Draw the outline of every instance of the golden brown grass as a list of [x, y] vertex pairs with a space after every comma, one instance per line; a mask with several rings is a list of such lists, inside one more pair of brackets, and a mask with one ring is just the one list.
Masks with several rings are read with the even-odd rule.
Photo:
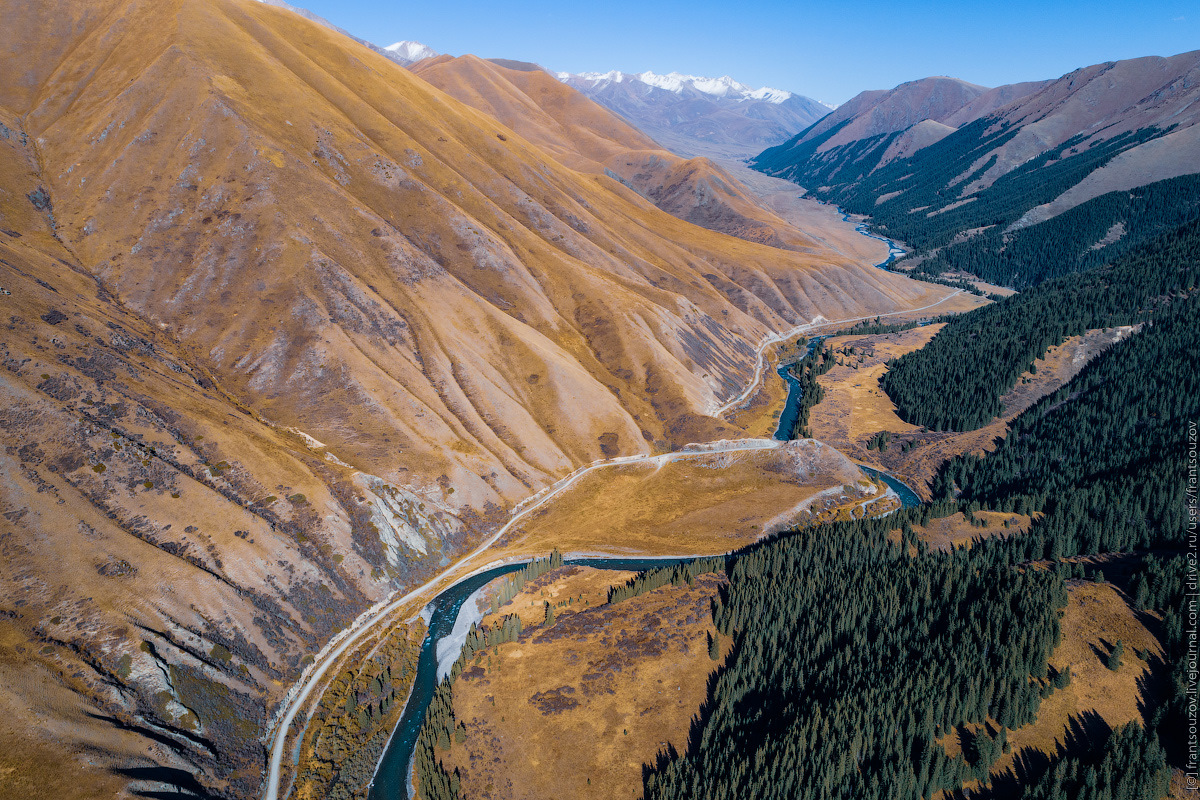
[[117, 753], [129, 767], [147, 763], [146, 742], [135, 734], [117, 729], [98, 730], [87, 717], [88, 713], [101, 713], [101, 709], [83, 703], [62, 681], [61, 671], [53, 659], [45, 659], [37, 653], [39, 646], [29, 643], [25, 634], [5, 618], [0, 618], [0, 799], [7, 800], [53, 797], [65, 800], [118, 796], [127, 781], [110, 770], [106, 759]]
[[788, 384], [776, 373], [780, 363], [793, 362], [805, 351], [801, 342], [807, 340], [802, 336], [767, 348], [762, 376], [749, 398], [742, 404], [723, 415], [729, 422], [745, 432], [748, 436], [760, 438], [771, 438], [777, 430], [780, 416], [784, 409], [788, 394]]
[[797, 441], [776, 449], [680, 458], [663, 464], [636, 463], [598, 470], [584, 476], [578, 484], [513, 528], [488, 554], [500, 557], [539, 555], [555, 547], [565, 552], [637, 553], [651, 555], [678, 555], [725, 552], [756, 540], [767, 527], [783, 525], [823, 492], [840, 493], [840, 486], [857, 483], [863, 476], [856, 467], [831, 448], [814, 441]]
[[[1035, 722], [1009, 732], [1007, 738], [1012, 751], [1002, 755], [992, 770], [992, 781], [1009, 783], [1015, 780], [1015, 762], [1019, 757], [1036, 753], [1054, 760], [1066, 745], [1072, 728], [1086, 718], [1096, 717], [1111, 729], [1129, 722], [1142, 723], [1140, 682], [1148, 676], [1148, 666], [1134, 654], [1142, 649], [1161, 657], [1161, 650], [1154, 636], [1138, 619], [1121, 594], [1110, 585], [1070, 580], [1068, 603], [1062, 621], [1062, 641], [1051, 657], [1050, 664], [1055, 670], [1071, 672], [1070, 684], [1043, 699]], [[1119, 639], [1124, 642], [1125, 650], [1122, 666], [1115, 672], [1107, 668], [1101, 659]], [[949, 753], [958, 752], [957, 735], [950, 735], [945, 741]]]
[[974, 514], [975, 518], [987, 522], [983, 527], [977, 527], [967, 520], [962, 512], [942, 518], [931, 519], [929, 524], [925, 526], [913, 525], [914, 532], [920, 540], [934, 550], [949, 550], [969, 543], [976, 538], [995, 536], [1007, 536], [1026, 532], [1032, 519], [1028, 516], [1011, 513], [980, 511]]
[[733, 176], [706, 158], [685, 159], [670, 152], [617, 115], [541, 70], [516, 69], [469, 55], [459, 57], [441, 56], [413, 65], [414, 73], [461, 101], [492, 116], [572, 169], [600, 175], [612, 172], [668, 213], [708, 228], [746, 239], [789, 249], [811, 251], [824, 250], [823, 244], [761, 205]]
[[[643, 764], [652, 763], [657, 752], [669, 746], [684, 749], [691, 719], [706, 696], [708, 675], [717, 667], [708, 654], [707, 637], [713, 630], [709, 603], [720, 583], [715, 575], [698, 577], [695, 586], [668, 586], [619, 605], [580, 608], [579, 604], [556, 609], [556, 622], [548, 628], [526, 629], [520, 640], [480, 655], [454, 686], [455, 715], [467, 724], [467, 741], [453, 746], [447, 763], [461, 768], [463, 799], [565, 797], [604, 800], [640, 797]], [[511, 604], [517, 608], [565, 597], [597, 598], [613, 574], [567, 567], [528, 586]]]
[[[134, 725], [166, 685], [161, 664], [138, 644], [151, 637], [169, 664], [192, 663], [221, 636], [246, 638], [223, 676], [265, 711], [296, 675], [299, 660], [361, 608], [462, 552], [509, 504], [605, 452], [632, 453], [738, 431], [698, 413], [746, 379], [760, 337], [816, 315], [845, 316], [923, 305], [945, 290], [880, 273], [835, 252], [788, 252], [706, 230], [669, 216], [610, 178], [568, 170], [533, 142], [356, 43], [281, 8], [240, 0], [50, 0], [37, 6], [0, 0], [0, 73], [22, 78], [0, 82], [0, 118], [13, 133], [0, 139], [0, 272], [6, 294], [0, 454], [5, 569], [0, 589], [23, 602], [15, 623], [31, 641], [46, 636], [82, 709], [94, 691], [106, 714], [125, 713]], [[423, 565], [414, 546], [380, 541], [388, 526], [366, 511], [370, 492], [352, 481], [358, 470], [419, 490], [447, 525], [425, 541], [433, 556]], [[221, 758], [240, 752], [240, 792], [256, 791], [260, 767], [243, 741], [221, 740]], [[110, 723], [66, 710], [41, 725], [65, 718], [98, 741], [114, 733]], [[38, 190], [52, 199], [53, 219], [31, 203]], [[24, 701], [42, 711], [36, 687], [20, 682]], [[112, 677], [126, 656], [140, 681]], [[310, 449], [295, 427], [330, 446]], [[205, 763], [209, 751], [197, 743], [188, 756]]]

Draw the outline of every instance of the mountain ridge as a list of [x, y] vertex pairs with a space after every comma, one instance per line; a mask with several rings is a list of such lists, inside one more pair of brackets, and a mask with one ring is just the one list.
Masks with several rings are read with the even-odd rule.
[[803, 252], [817, 252], [814, 240], [761, 206], [727, 171], [705, 158], [685, 159], [670, 153], [629, 123], [536, 66], [510, 60], [441, 56], [410, 67], [417, 75], [464, 102], [495, 117], [556, 155], [563, 164], [572, 168], [614, 178], [674, 216], [742, 239]]
[[282, 7], [245, 0], [54, 0], [37, 14], [4, 0], [0, 66], [21, 79], [0, 83], [0, 302], [6, 305], [0, 459], [4, 601], [0, 749], [25, 775], [57, 758], [73, 778], [63, 797], [138, 779], [134, 792], [162, 791], [153, 775], [208, 794], [249, 798], [259, 791], [268, 717], [311, 654], [366, 607], [402, 587], [417, 585], [491, 531], [515, 503], [578, 467], [611, 453], [649, 453], [738, 433], [704, 412], [736, 393], [756, 368], [760, 339], [818, 316], [849, 317], [920, 306], [947, 293], [826, 251], [785, 251], [710, 231], [670, 216], [612, 177], [575, 171], [514, 129], [442, 92], [380, 52]]
[[729, 77], [711, 78], [673, 73], [662, 75], [651, 72], [634, 74], [614, 71], [607, 73], [554, 73], [558, 79], [626, 119], [667, 148], [685, 157], [703, 156], [740, 159], [760, 151], [763, 147], [783, 141], [829, 112], [829, 107], [807, 97], [767, 87], [755, 90]]
[[[1090, 262], [1099, 250], [1116, 253], [1162, 231], [1161, 209], [1190, 207], [1191, 183], [1184, 178], [1200, 173], [1200, 50], [1167, 57], [1154, 56], [1086, 66], [1053, 80], [987, 89], [936, 79], [904, 84], [889, 92], [865, 93], [783, 145], [763, 151], [754, 161], [755, 168], [799, 183], [819, 198], [872, 218], [878, 229], [912, 244], [917, 254], [899, 265], [930, 271], [990, 272], [989, 280], [1025, 282], [1060, 269], [1041, 258], [1033, 273], [1015, 264], [994, 268], [1014, 249], [1010, 237], [1022, 238], [1031, 253], [1050, 246], [1068, 248], [1055, 256], [1070, 263]], [[1070, 212], [1076, 220], [1074, 238], [1042, 226]], [[1093, 222], [1107, 218], [1110, 235], [1091, 233]]]

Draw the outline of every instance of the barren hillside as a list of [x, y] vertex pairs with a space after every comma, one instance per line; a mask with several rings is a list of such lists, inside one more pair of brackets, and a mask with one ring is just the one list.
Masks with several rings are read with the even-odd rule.
[[553, 155], [563, 164], [586, 173], [613, 177], [670, 214], [697, 225], [752, 241], [792, 250], [825, 255], [812, 236], [793, 227], [757, 202], [733, 176], [705, 157], [686, 159], [666, 150], [624, 120], [535, 65], [509, 61], [486, 61], [469, 55], [458, 58], [440, 56], [414, 65], [415, 73], [465, 103], [492, 116]]
[[583, 462], [737, 432], [702, 413], [737, 392], [753, 372], [760, 337], [819, 315], [835, 318], [923, 305], [944, 293], [833, 255], [787, 252], [705, 230], [664, 213], [614, 179], [569, 168], [516, 130], [452, 98], [367, 47], [285, 10], [245, 0], [56, 0], [34, 12], [2, 2], [0, 114], [0, 302], [5, 310], [0, 521], [2, 633], [19, 658], [4, 660], [0, 769], [15, 796], [29, 796], [29, 779], [60, 768], [85, 777], [63, 787], [58, 796], [88, 796], [133, 777], [132, 791], [156, 791], [200, 776], [208, 793], [254, 795], [262, 778], [262, 738], [272, 711], [314, 651], [366, 605], [448, 563], [517, 501]]

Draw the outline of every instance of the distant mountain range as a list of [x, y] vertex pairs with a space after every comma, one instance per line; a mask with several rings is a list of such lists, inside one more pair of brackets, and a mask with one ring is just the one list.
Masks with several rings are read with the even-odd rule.
[[[541, 69], [617, 114], [670, 151], [687, 158], [698, 156], [743, 159], [784, 141], [829, 113], [832, 107], [812, 99], [783, 90], [767, 87], [755, 89], [726, 76], [714, 78], [672, 72], [667, 74], [622, 72], [588, 73], [553, 72], [541, 66], [503, 59], [490, 59], [493, 63]], [[439, 55], [435, 49], [416, 41], [399, 41], [384, 48], [361, 39], [318, 16], [279, 0], [258, 0], [266, 4], [283, 7], [352, 38], [405, 67]]]
[[675, 216], [702, 226], [752, 241], [792, 250], [811, 251], [814, 241], [761, 206], [729, 172], [704, 157], [686, 159], [667, 150], [620, 117], [533, 64], [501, 59], [486, 60], [471, 56], [454, 57], [442, 55], [413, 64], [410, 69], [436, 87], [494, 117], [549, 152], [563, 164], [577, 170], [613, 178]]
[[829, 113], [830, 107], [807, 97], [768, 87], [753, 89], [729, 77], [712, 78], [672, 73], [664, 75], [648, 72], [635, 74], [613, 71], [605, 73], [555, 73], [559, 80], [620, 115], [664, 146], [681, 155], [744, 158], [785, 140]]
[[[1018, 287], [1063, 267], [1049, 261], [1080, 265], [1132, 246], [1163, 228], [1162, 207], [1185, 211], [1193, 207], [1194, 181], [1186, 179], [1200, 171], [1200, 50], [1169, 57], [1148, 57], [1088, 66], [1053, 80], [986, 88], [942, 76], [906, 83], [891, 90], [862, 93], [787, 142], [762, 153], [753, 161], [756, 169], [797, 182], [819, 198], [871, 217], [877, 228], [910, 243], [929, 272], [992, 270], [990, 277]], [[1030, 243], [1037, 237], [1056, 242], [1053, 256], [1045, 255], [1045, 265], [1022, 256], [1022, 275], [996, 265], [1014, 251], [1013, 236]], [[1070, 236], [1025, 231], [1069, 211], [1075, 214]], [[1132, 200], [1120, 194], [1138, 190]]]
[[435, 50], [419, 42], [413, 41], [400, 41], [383, 48], [384, 52], [396, 62], [406, 66], [439, 55]]

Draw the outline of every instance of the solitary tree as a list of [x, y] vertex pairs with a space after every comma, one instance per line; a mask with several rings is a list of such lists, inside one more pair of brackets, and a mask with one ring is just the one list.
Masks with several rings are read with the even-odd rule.
[[1108, 656], [1105, 659], [1105, 665], [1114, 672], [1118, 671], [1121, 665], [1124, 648], [1123, 640], [1118, 639]]

